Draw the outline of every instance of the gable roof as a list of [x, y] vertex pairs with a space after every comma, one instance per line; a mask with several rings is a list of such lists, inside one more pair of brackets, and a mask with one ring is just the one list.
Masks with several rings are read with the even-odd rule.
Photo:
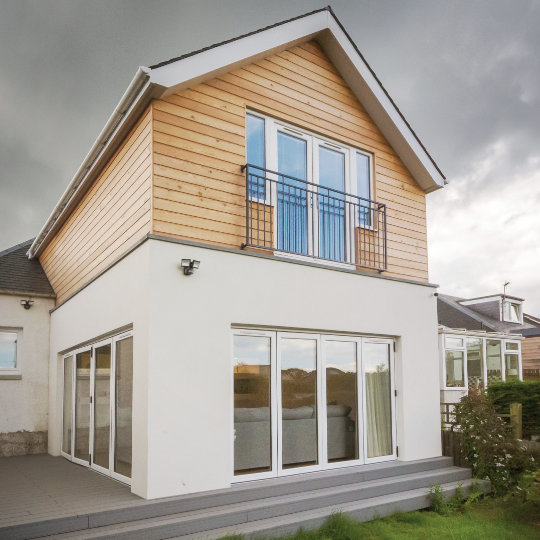
[[310, 40], [317, 41], [422, 189], [427, 193], [443, 187], [446, 182], [443, 174], [350, 37], [329, 6], [196, 51], [147, 67], [140, 67], [121, 100], [55, 208], [33, 243], [28, 253], [31, 258], [37, 256], [77, 204], [142, 112], [152, 99], [161, 98], [198, 84], [227, 72]]
[[483, 313], [474, 310], [461, 303], [467, 299], [444, 295], [439, 293], [438, 298], [438, 323], [453, 328], [464, 328], [470, 330], [489, 330], [494, 332], [507, 333], [520, 333], [525, 329], [535, 327], [530, 323], [519, 324], [506, 322], [495, 319]]
[[0, 252], [0, 293], [17, 293], [51, 297], [55, 297], [55, 293], [48, 280], [38, 260], [31, 260], [25, 255], [33, 241], [33, 239], [19, 244]]

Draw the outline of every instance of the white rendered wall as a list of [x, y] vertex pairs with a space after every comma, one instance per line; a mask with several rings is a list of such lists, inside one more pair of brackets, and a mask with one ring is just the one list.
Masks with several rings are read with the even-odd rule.
[[61, 353], [104, 334], [129, 325], [133, 325], [134, 339], [133, 359], [134, 363], [133, 376], [133, 445], [132, 492], [147, 498], [147, 423], [146, 416], [147, 406], [148, 312], [149, 265], [148, 254], [149, 244], [145, 243], [57, 309], [51, 315], [50, 367], [49, 438], [49, 454], [59, 455], [61, 447], [62, 407], [62, 372]]
[[[233, 406], [231, 324], [314, 330], [320, 332], [348, 332], [399, 337], [396, 358], [397, 417], [399, 460], [410, 460], [440, 456], [439, 375], [436, 304], [433, 288], [267, 259], [155, 240], [146, 242], [151, 260], [148, 359], [148, 497], [153, 498], [228, 487], [232, 476], [232, 410]], [[201, 265], [194, 275], [186, 277], [176, 268], [182, 258], [200, 259]]]
[[18, 347], [17, 372], [20, 372], [20, 379], [3, 379], [0, 374], [0, 433], [11, 433], [19, 431], [47, 431], [48, 375], [49, 340], [49, 311], [54, 305], [54, 299], [33, 297], [34, 305], [26, 311], [20, 304], [21, 299], [27, 299], [28, 295], [15, 296], [1, 294], [0, 299], [0, 328], [23, 329]]

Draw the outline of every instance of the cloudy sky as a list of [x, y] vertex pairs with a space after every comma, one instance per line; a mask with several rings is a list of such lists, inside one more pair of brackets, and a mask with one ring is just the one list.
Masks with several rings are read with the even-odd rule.
[[[511, 280], [510, 293], [527, 298], [526, 311], [540, 316], [540, 18], [540, 0], [433, 0], [419, 1], [383, 0], [359, 1], [333, 0], [332, 7], [448, 178], [450, 185], [428, 197], [430, 276], [445, 293], [476, 296], [501, 290], [504, 280]], [[139, 65], [151, 64], [326, 5], [309, 0], [123, 1], [0, 0], [0, 250], [33, 237], [43, 224], [106, 121]]]

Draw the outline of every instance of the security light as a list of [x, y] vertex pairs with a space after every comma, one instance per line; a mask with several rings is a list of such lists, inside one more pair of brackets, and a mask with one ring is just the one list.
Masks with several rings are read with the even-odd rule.
[[25, 300], [21, 300], [20, 303], [24, 308], [24, 309], [29, 310], [34, 303], [35, 302], [31, 299], [27, 299]]
[[184, 273], [184, 275], [190, 275], [194, 273], [194, 270], [198, 269], [200, 265], [200, 261], [196, 260], [188, 259], [182, 259], [180, 264], [180, 268], [182, 268]]

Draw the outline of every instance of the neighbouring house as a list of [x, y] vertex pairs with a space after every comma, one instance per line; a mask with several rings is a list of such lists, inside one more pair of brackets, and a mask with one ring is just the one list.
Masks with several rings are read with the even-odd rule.
[[[330, 9], [323, 9], [138, 71], [104, 129], [28, 251], [31, 265], [40, 263], [57, 297], [50, 316], [48, 452], [130, 484], [132, 492], [148, 499], [230, 488], [232, 484], [321, 471], [350, 467], [384, 463], [379, 474], [399, 463], [435, 468], [441, 455], [437, 352], [437, 302], [428, 275], [425, 195], [444, 186], [445, 178]], [[448, 481], [453, 473], [445, 469], [446, 481], [426, 472], [417, 487]]]
[[47, 451], [48, 407], [49, 340], [50, 311], [55, 305], [55, 294], [38, 260], [29, 258], [25, 255], [33, 242], [30, 240], [0, 252], [0, 457], [43, 452]]
[[[484, 388], [493, 382], [517, 379], [522, 380], [524, 375], [523, 370], [531, 365], [529, 358], [534, 357], [534, 342], [528, 340], [540, 335], [540, 321], [523, 311], [524, 299], [504, 294], [498, 294], [472, 298], [460, 298], [439, 293], [438, 298], [439, 346], [441, 375], [441, 402], [456, 402], [471, 388]], [[526, 354], [529, 363], [523, 362]]]

